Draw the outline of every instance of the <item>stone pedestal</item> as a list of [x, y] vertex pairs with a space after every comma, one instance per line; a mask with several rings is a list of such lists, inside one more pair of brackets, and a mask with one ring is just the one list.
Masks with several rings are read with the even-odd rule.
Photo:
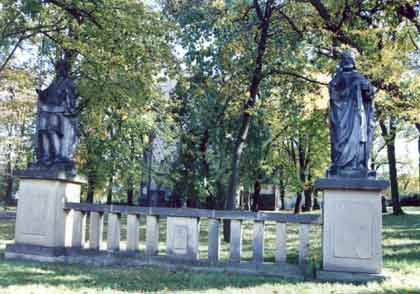
[[388, 187], [388, 182], [368, 179], [348, 179], [331, 178], [327, 179], [319, 179], [315, 184], [316, 190], [322, 190], [324, 194], [323, 201], [323, 270], [327, 271], [377, 274], [382, 272], [382, 238], [381, 236], [382, 224], [381, 201], [382, 191]]
[[6, 247], [5, 258], [18, 258], [45, 261], [52, 261], [56, 260], [58, 256], [63, 255], [66, 239], [69, 243], [72, 227], [72, 223], [71, 214], [69, 217], [63, 209], [64, 202], [79, 202], [81, 189], [82, 180], [74, 177], [70, 178], [64, 176], [58, 177], [39, 177], [31, 175], [25, 176], [20, 176], [20, 184], [18, 194], [18, 200], [15, 233], [15, 244], [11, 244]]
[[198, 260], [199, 232], [199, 222], [197, 218], [177, 217], [167, 217], [167, 237], [166, 241], [167, 245], [167, 255], [171, 257], [179, 258], [187, 260]]

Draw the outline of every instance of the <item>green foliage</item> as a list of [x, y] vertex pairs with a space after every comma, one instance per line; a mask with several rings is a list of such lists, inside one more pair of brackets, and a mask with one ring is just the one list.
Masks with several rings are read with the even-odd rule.
[[[213, 201], [222, 208], [228, 178], [234, 158], [232, 151], [238, 139], [242, 115], [249, 114], [252, 118], [240, 166], [240, 186], [250, 187], [256, 180], [284, 185], [287, 190], [296, 192], [311, 189], [314, 178], [322, 175], [328, 164], [328, 102], [327, 83], [335, 68], [339, 51], [347, 47], [354, 51], [359, 69], [377, 88], [376, 102], [378, 118], [385, 122], [391, 118], [400, 124], [419, 122], [419, 40], [418, 1], [382, 1], [371, 0], [360, 2], [327, 0], [323, 1], [200, 1], [160, 1], [152, 6], [133, 0], [75, 1], [20, 1], [0, 0], [0, 75], [13, 68], [26, 68], [16, 56], [20, 51], [30, 55], [31, 71], [37, 74], [38, 86], [44, 86], [52, 77], [53, 63], [65, 52], [72, 57], [72, 71], [80, 96], [80, 142], [77, 157], [80, 170], [94, 180], [96, 191], [102, 191], [112, 176], [124, 190], [136, 189], [140, 181], [148, 176], [149, 170], [144, 154], [152, 146], [151, 137], [162, 138], [165, 143], [175, 147], [150, 172], [159, 183], [169, 186], [185, 199], [202, 202]], [[261, 66], [256, 104], [246, 108], [257, 63], [262, 20], [258, 13], [268, 5], [273, 9]], [[169, 79], [176, 85], [168, 97], [166, 87]]]
[[27, 70], [11, 69], [0, 72], [0, 163], [3, 168], [0, 173], [2, 179], [0, 187], [0, 195], [7, 193], [6, 197], [10, 197], [11, 190], [7, 191], [9, 182], [14, 170], [25, 168], [32, 158], [33, 146], [32, 141], [34, 133], [34, 123], [36, 99], [33, 88], [35, 82], [33, 77]]

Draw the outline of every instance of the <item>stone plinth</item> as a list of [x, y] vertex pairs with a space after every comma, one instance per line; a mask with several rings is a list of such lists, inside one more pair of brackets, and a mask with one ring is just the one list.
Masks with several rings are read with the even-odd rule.
[[382, 191], [388, 187], [388, 182], [368, 179], [352, 179], [330, 178], [317, 180], [315, 184], [316, 189], [322, 190], [324, 194], [323, 203], [323, 270], [327, 271], [377, 274], [382, 272], [382, 235], [381, 237], [382, 224], [381, 201]]
[[167, 237], [166, 241], [167, 245], [167, 255], [170, 257], [180, 258], [188, 260], [198, 260], [199, 230], [199, 225], [198, 218], [176, 217], [167, 217]]
[[57, 178], [42, 178], [21, 175], [18, 195], [18, 201], [15, 234], [15, 243], [7, 246], [5, 254], [5, 258], [20, 258], [37, 260], [37, 256], [44, 256], [38, 260], [45, 260], [63, 254], [65, 244], [65, 240], [71, 239], [71, 234], [73, 221], [71, 212], [67, 217], [67, 213], [63, 209], [63, 205], [65, 201], [75, 202], [79, 202], [82, 181], [80, 179], [63, 177]]

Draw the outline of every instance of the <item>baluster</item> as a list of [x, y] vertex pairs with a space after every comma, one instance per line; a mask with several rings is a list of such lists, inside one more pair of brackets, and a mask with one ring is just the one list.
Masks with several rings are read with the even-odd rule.
[[108, 221], [107, 242], [107, 250], [110, 251], [118, 251], [120, 248], [120, 215], [116, 213], [109, 213], [108, 217]]
[[91, 212], [90, 215], [90, 231], [89, 248], [91, 249], [98, 250], [100, 249], [100, 245], [102, 241], [103, 231], [103, 214], [98, 212]]
[[253, 242], [253, 262], [256, 263], [263, 263], [264, 259], [264, 222], [262, 221], [254, 221], [254, 229], [253, 233], [254, 237]]
[[86, 221], [86, 215], [84, 212], [75, 210], [73, 214], [73, 226], [71, 242], [71, 246], [74, 248], [83, 248], [84, 243], [85, 241]]
[[230, 261], [236, 263], [240, 262], [241, 257], [242, 237], [242, 221], [240, 220], [231, 220], [230, 225], [231, 229], [230, 236]]
[[209, 228], [208, 229], [208, 258], [211, 264], [212, 263], [217, 263], [219, 259], [220, 255], [220, 221], [219, 219], [215, 219], [209, 218], [208, 223]]
[[127, 251], [137, 251], [139, 248], [139, 223], [137, 215], [133, 214], [129, 214], [127, 220], [127, 227], [128, 225], [127, 232], [128, 236], [127, 237]]
[[308, 262], [309, 254], [309, 241], [310, 225], [306, 224], [300, 224], [299, 227], [299, 264], [304, 264]]
[[276, 251], [275, 258], [277, 263], [282, 263], [286, 262], [286, 248], [287, 234], [287, 230], [286, 223], [278, 223], [280, 222], [276, 223]]
[[74, 218], [74, 214], [75, 210], [71, 209], [65, 211], [65, 230], [64, 234], [65, 242], [65, 247], [71, 247], [72, 245], [73, 234]]
[[159, 218], [156, 216], [147, 216], [146, 219], [146, 255], [150, 256], [157, 255], [158, 251], [159, 239]]

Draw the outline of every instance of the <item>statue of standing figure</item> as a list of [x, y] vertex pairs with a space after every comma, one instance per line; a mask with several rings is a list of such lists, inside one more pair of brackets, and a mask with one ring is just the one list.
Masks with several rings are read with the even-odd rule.
[[74, 156], [76, 143], [77, 139], [76, 134], [77, 116], [76, 107], [76, 100], [77, 96], [74, 82], [69, 75], [69, 64], [68, 59], [64, 58], [56, 63], [56, 77], [46, 90], [37, 90], [38, 94], [38, 111], [36, 137], [37, 135], [36, 153], [37, 161], [29, 168], [41, 169], [75, 171]]
[[347, 177], [358, 178], [375, 177], [375, 173], [369, 170], [368, 163], [372, 145], [372, 140], [374, 129], [374, 106], [373, 102], [374, 92], [374, 88], [365, 77], [356, 70], [355, 62], [350, 52], [344, 51], [341, 55], [341, 61], [337, 69], [336, 74], [329, 84], [330, 102], [331, 158], [332, 163], [328, 173], [328, 177]]

